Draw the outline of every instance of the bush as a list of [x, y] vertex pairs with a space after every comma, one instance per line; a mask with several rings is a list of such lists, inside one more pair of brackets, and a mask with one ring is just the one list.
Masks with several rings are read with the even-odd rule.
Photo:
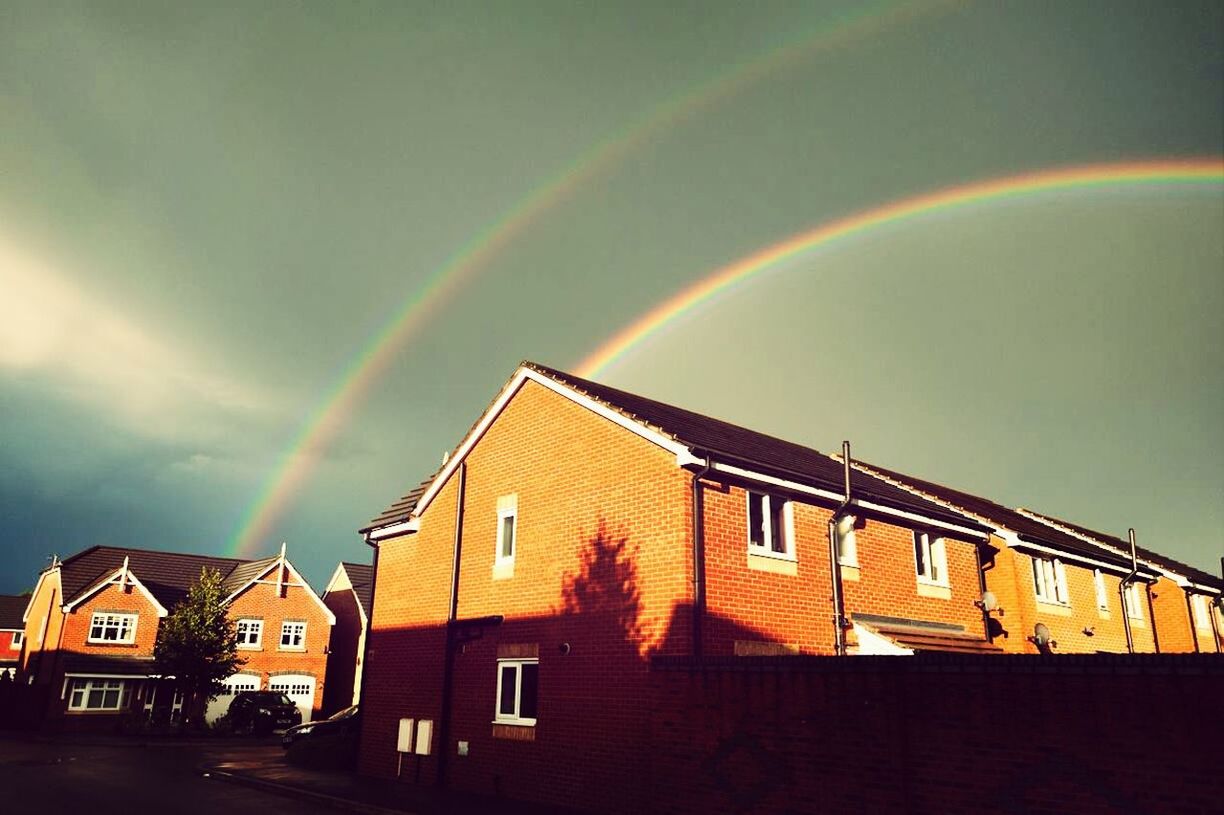
[[355, 734], [344, 733], [303, 738], [293, 744], [287, 752], [287, 760], [292, 764], [310, 769], [323, 770], [355, 770], [357, 757], [357, 739]]

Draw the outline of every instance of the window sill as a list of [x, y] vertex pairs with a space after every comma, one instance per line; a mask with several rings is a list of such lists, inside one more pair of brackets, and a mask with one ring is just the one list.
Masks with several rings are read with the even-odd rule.
[[1131, 617], [1127, 616], [1132, 626], [1143, 628], [1146, 628], [1146, 623], [1145, 618], [1139, 617]]
[[1064, 616], [1068, 617], [1072, 616], [1072, 610], [1069, 604], [1059, 603], [1055, 601], [1050, 601], [1038, 599], [1036, 601], [1037, 610], [1046, 613], [1057, 616]]
[[1109, 620], [1112, 616], [1111, 611], [1107, 608], [1102, 608], [1098, 607], [1098, 613], [1099, 619], [1105, 620]]
[[789, 558], [773, 555], [767, 555], [751, 552], [747, 553], [747, 567], [751, 570], [793, 576], [797, 575], [797, 561], [793, 558]]
[[285, 647], [283, 646], [278, 648], [278, 652], [295, 653], [306, 653], [307, 649], [304, 647]]
[[847, 564], [840, 564], [840, 570], [842, 581], [858, 582], [860, 579], [860, 569], [857, 565]]
[[951, 590], [949, 585], [923, 582], [917, 582], [917, 596], [947, 600], [951, 600]]
[[236, 650], [243, 651], [264, 651], [263, 647], [258, 645], [254, 646], [246, 645], [238, 645]]
[[88, 639], [86, 642], [87, 645], [95, 645], [115, 647], [136, 647], [137, 645], [136, 641], [121, 641], [99, 640]]
[[514, 574], [515, 562], [513, 558], [496, 561], [493, 566], [492, 575], [492, 580], [501, 580], [513, 578]]
[[492, 738], [516, 741], [535, 741], [535, 728], [534, 724], [503, 722], [493, 722]]

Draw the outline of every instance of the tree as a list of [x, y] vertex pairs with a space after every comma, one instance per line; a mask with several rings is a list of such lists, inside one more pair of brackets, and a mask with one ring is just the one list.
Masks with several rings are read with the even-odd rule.
[[154, 652], [156, 666], [163, 676], [173, 676], [184, 695], [182, 729], [202, 721], [204, 708], [209, 698], [224, 690], [222, 680], [233, 674], [245, 662], [237, 655], [237, 637], [234, 622], [227, 616], [221, 575], [215, 570], [204, 568], [198, 580], [160, 626]]

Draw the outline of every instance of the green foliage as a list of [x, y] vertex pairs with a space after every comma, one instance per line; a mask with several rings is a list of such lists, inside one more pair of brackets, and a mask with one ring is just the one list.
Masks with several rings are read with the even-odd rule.
[[223, 604], [224, 596], [221, 576], [217, 571], [205, 568], [185, 599], [180, 602], [160, 625], [154, 651], [157, 670], [164, 675], [175, 677], [186, 698], [184, 721], [202, 719], [199, 715], [208, 698], [223, 690], [222, 680], [233, 674], [245, 661], [238, 657], [236, 629]]

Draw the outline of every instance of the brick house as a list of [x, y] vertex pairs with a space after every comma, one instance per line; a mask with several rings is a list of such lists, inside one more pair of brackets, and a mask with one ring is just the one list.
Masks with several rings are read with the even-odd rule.
[[332, 628], [322, 713], [326, 716], [359, 702], [360, 695], [362, 662], [373, 591], [373, 569], [371, 565], [341, 562], [332, 576], [322, 596], [323, 603], [333, 612], [336, 622]]
[[[985, 565], [985, 580], [1001, 611], [992, 613], [998, 644], [1009, 653], [1038, 653], [1033, 634], [1038, 624], [1044, 625], [1058, 653], [1131, 653], [1215, 651], [1213, 621], [1219, 610], [1212, 607], [1224, 586], [1223, 580], [1145, 549], [1139, 549], [1135, 565], [1131, 561], [1128, 542], [1023, 509], [1013, 509], [972, 494], [858, 461], [853, 466], [975, 519], [991, 528], [991, 543], [996, 555]], [[1197, 635], [1193, 642], [1187, 621], [1192, 620]]]
[[159, 677], [152, 664], [159, 622], [187, 593], [204, 568], [220, 571], [230, 613], [238, 627], [239, 655], [247, 661], [226, 683], [226, 692], [210, 701], [206, 718], [211, 721], [223, 714], [233, 693], [247, 689], [282, 690], [294, 698], [306, 719], [321, 706], [327, 645], [334, 617], [281, 551], [280, 555], [255, 561], [97, 545], [51, 566], [41, 574], [23, 614], [25, 645], [17, 680], [41, 693], [46, 703], [40, 724], [51, 729], [93, 730], [114, 728], [128, 714], [175, 718], [183, 704], [171, 678]]
[[6, 674], [10, 680], [14, 678], [22, 650], [24, 638], [24, 629], [22, 618], [28, 598], [23, 596], [14, 596], [0, 595], [0, 673]]
[[[640, 788], [626, 781], [646, 772], [641, 750], [652, 716], [646, 690], [650, 658], [662, 656], [737, 658], [799, 654], [904, 654], [932, 650], [996, 653], [981, 606], [983, 566], [993, 555], [990, 526], [866, 472], [854, 471], [846, 501], [844, 468], [818, 451], [540, 366], [524, 362], [435, 476], [360, 530], [375, 549], [375, 589], [364, 672], [361, 771], [546, 802], [583, 802], [614, 811], [643, 806]], [[407, 758], [396, 751], [403, 719], [416, 740]]]

